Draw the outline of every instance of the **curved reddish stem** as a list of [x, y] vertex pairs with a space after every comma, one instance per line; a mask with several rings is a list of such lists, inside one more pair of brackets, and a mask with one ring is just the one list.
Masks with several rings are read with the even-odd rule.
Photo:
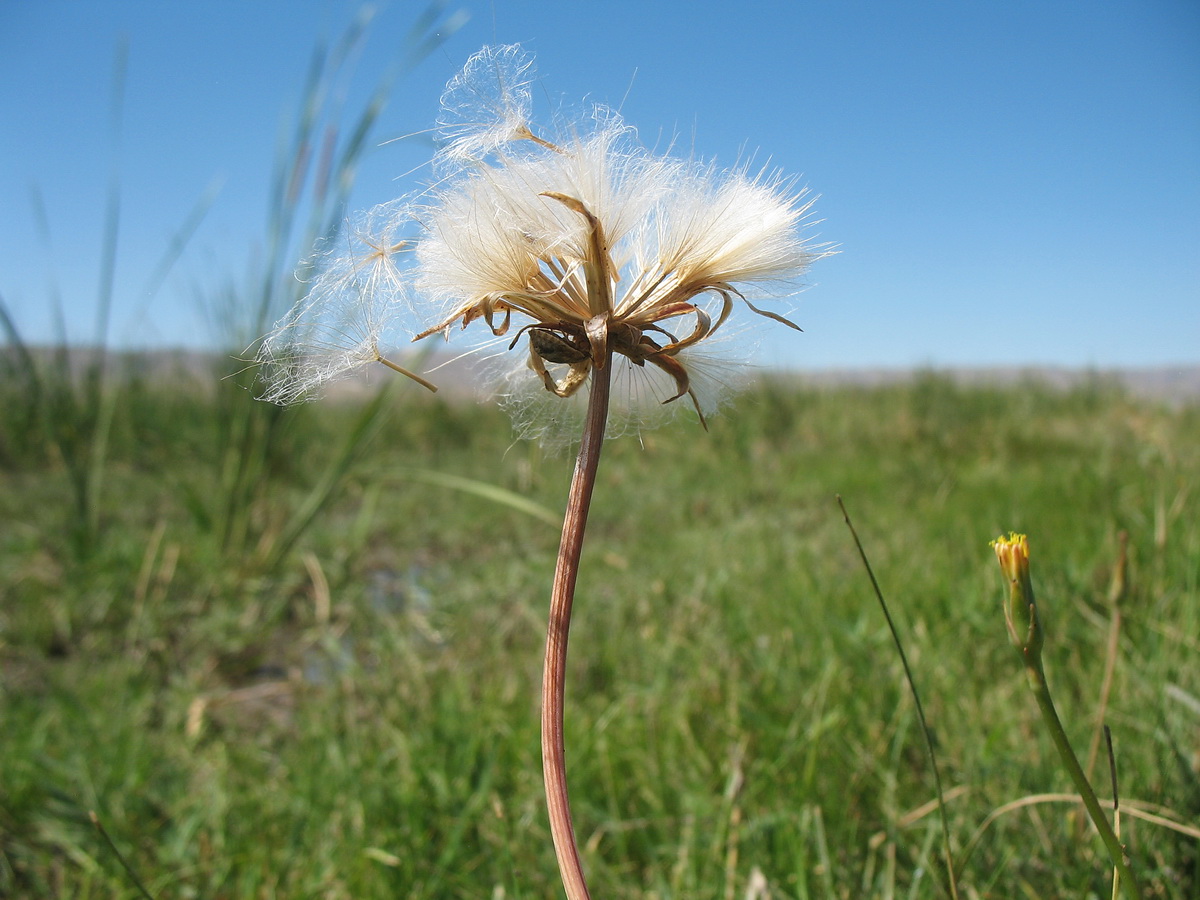
[[544, 777], [552, 839], [568, 900], [590, 900], [580, 860], [571, 817], [566, 778], [563, 722], [564, 712], [566, 660], [571, 612], [590, 503], [603, 442], [609, 406], [612, 361], [610, 355], [601, 367], [593, 367], [588, 405], [580, 449], [571, 483], [552, 589], [543, 678], [541, 732]]

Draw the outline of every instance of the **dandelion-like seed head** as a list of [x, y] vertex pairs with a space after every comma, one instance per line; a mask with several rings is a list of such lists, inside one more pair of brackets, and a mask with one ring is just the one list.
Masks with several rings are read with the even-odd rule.
[[313, 272], [307, 293], [259, 344], [256, 359], [268, 373], [263, 399], [285, 405], [310, 398], [324, 386], [383, 359], [380, 347], [395, 337], [391, 332], [410, 304], [409, 258], [415, 247], [414, 233], [416, 225], [411, 202], [404, 200], [382, 204], [360, 215], [344, 229], [323, 243], [311, 259], [302, 264], [300, 277]]
[[441, 97], [441, 113], [437, 121], [441, 146], [437, 162], [451, 166], [465, 164], [480, 160], [505, 143], [531, 137], [532, 85], [535, 75], [534, 58], [515, 44], [485, 48], [469, 58], [463, 70], [448, 83]]
[[[504, 348], [524, 351], [521, 372], [508, 371], [502, 390], [524, 414], [584, 394], [592, 373], [608, 366], [631, 383], [646, 382], [636, 406], [662, 406], [686, 398], [701, 420], [716, 407], [719, 365], [706, 364], [707, 352], [738, 306], [796, 328], [789, 320], [755, 304], [791, 295], [811, 263], [829, 251], [804, 237], [811, 201], [790, 180], [770, 171], [728, 170], [648, 150], [616, 112], [601, 106], [547, 138], [531, 125], [532, 60], [517, 46], [481, 50], [446, 87], [440, 124], [443, 143], [434, 162], [441, 181], [353, 233], [361, 250], [332, 257], [303, 302], [263, 345], [269, 357], [282, 337], [307, 338], [302, 321], [326, 335], [329, 321], [366, 318], [368, 337], [346, 352], [361, 360], [378, 355], [378, 327], [403, 308], [421, 317], [415, 340], [473, 327]], [[280, 400], [325, 382], [335, 367], [332, 363], [308, 379], [294, 379]], [[549, 430], [522, 422], [522, 433], [546, 439]], [[613, 425], [626, 428], [632, 418], [617, 415]], [[417, 225], [410, 234], [397, 221]]]

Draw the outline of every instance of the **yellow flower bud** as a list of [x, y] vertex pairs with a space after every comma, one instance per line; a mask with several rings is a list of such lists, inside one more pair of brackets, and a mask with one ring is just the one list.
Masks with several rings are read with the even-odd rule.
[[1001, 536], [991, 542], [1002, 570], [1009, 583], [1009, 596], [1005, 606], [1006, 623], [1013, 643], [1027, 658], [1040, 657], [1043, 641], [1043, 634], [1038, 615], [1029, 570], [1029, 553], [1027, 536], [1013, 532], [1007, 537]]

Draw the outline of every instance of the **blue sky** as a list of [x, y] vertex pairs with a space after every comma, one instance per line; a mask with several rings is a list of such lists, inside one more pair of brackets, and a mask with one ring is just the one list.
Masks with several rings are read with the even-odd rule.
[[[794, 314], [806, 334], [779, 334], [765, 346], [765, 361], [803, 367], [1048, 364], [1107, 367], [1200, 362], [1200, 5], [1193, 0], [1094, 0], [1090, 2], [718, 2], [450, 0], [446, 16], [461, 8], [470, 19], [399, 85], [375, 133], [380, 142], [430, 126], [444, 82], [484, 43], [520, 42], [535, 52], [545, 97], [590, 98], [619, 106], [649, 144], [666, 142], [730, 165], [751, 156], [797, 174], [817, 194], [820, 238], [840, 244], [840, 255], [819, 262]], [[122, 184], [121, 238], [111, 336], [119, 345], [204, 345], [216, 340], [198, 297], [240, 277], [263, 242], [267, 183], [282, 122], [296, 107], [312, 46], [344, 29], [362, 4], [329, 0], [185, 3], [0, 0], [0, 291], [30, 340], [48, 340], [54, 333], [51, 272], [61, 289], [69, 336], [80, 342], [92, 336], [108, 177], [116, 163]], [[403, 47], [403, 38], [423, 2], [382, 5], [347, 88], [350, 103], [363, 100]], [[426, 151], [412, 141], [374, 148], [362, 169], [352, 206], [366, 207], [403, 193], [412, 183], [397, 181]], [[200, 228], [156, 296], [143, 290], [172, 233], [215, 180], [222, 187]], [[128, 74], [119, 147], [110, 128], [113, 60], [120, 35], [128, 38]], [[44, 197], [52, 250], [39, 235], [30, 198], [34, 185]]]

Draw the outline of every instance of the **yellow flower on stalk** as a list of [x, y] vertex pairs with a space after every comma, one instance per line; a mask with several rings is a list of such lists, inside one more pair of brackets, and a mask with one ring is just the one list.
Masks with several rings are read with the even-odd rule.
[[[443, 94], [442, 147], [433, 162], [440, 181], [389, 206], [390, 214], [375, 220], [377, 239], [364, 239], [365, 254], [334, 256], [306, 299], [265, 343], [259, 359], [270, 363], [286, 345], [300, 361], [287, 378], [288, 390], [267, 391], [269, 399], [289, 400], [329, 380], [340, 366], [347, 372], [375, 359], [386, 329], [400, 309], [416, 316], [416, 340], [481, 323], [489, 340], [508, 349], [525, 348], [524, 365], [504, 375], [514, 406], [529, 405], [531, 389], [558, 402], [584, 393], [591, 373], [611, 364], [641, 376], [660, 405], [687, 398], [702, 423], [720, 402], [697, 351], [725, 326], [737, 306], [796, 328], [789, 320], [755, 303], [793, 294], [809, 264], [829, 251], [812, 245], [802, 234], [810, 207], [804, 191], [778, 173], [729, 170], [648, 150], [616, 112], [600, 106], [578, 121], [559, 125], [552, 139], [538, 134], [530, 122], [532, 59], [516, 46], [486, 48], [472, 58]], [[368, 338], [351, 342], [354, 351], [330, 363], [329, 345], [304, 347], [305, 310], [337, 311], [347, 307], [370, 308]], [[385, 268], [381, 277], [347, 277], [363, 268]], [[525, 436], [540, 435], [536, 422]]]
[[1028, 683], [1034, 695], [1043, 719], [1061, 759], [1081, 798], [1085, 807], [1103, 842], [1114, 867], [1114, 898], [1119, 887], [1130, 900], [1136, 900], [1144, 894], [1139, 890], [1126, 850], [1101, 806], [1093, 788], [1073, 749], [1053, 703], [1041, 656], [1044, 642], [1044, 634], [1034, 597], [1029, 568], [1029, 549], [1026, 535], [1013, 532], [1007, 537], [1001, 535], [991, 543], [1004, 574], [1009, 583], [1009, 595], [1005, 604], [1006, 621], [1011, 638], [1022, 658]]
[[1034, 596], [1029, 567], [1029, 549], [1026, 535], [1013, 532], [1007, 537], [1001, 536], [991, 542], [1002, 570], [1009, 583], [1009, 596], [1004, 608], [1008, 630], [1014, 645], [1024, 654], [1031, 657], [1039, 657], [1044, 638]]

